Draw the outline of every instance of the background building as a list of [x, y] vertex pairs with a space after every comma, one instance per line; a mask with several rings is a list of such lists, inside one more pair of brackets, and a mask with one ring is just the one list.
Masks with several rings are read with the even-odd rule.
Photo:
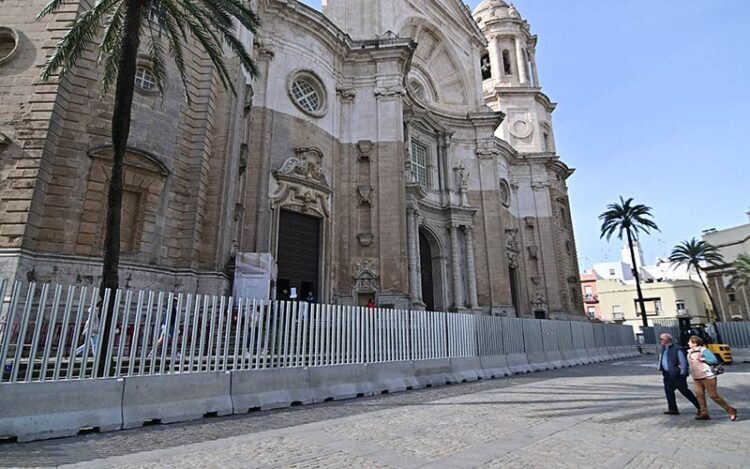
[[[712, 229], [703, 233], [702, 239], [717, 248], [724, 259], [725, 263], [718, 266], [705, 266], [708, 277], [708, 283], [714, 297], [723, 321], [735, 320], [750, 321], [750, 289], [746, 286], [737, 289], [729, 288], [729, 282], [734, 271], [731, 265], [741, 253], [750, 255], [750, 223], [720, 230]], [[750, 218], [750, 212], [747, 212], [748, 218]]]
[[[258, 79], [249, 81], [234, 60], [236, 97], [217, 86], [211, 65], [197, 48], [191, 51], [188, 84], [197, 99], [190, 109], [185, 103], [175, 69], [168, 70], [169, 85], [163, 102], [155, 91], [153, 75], [145, 55], [139, 61], [129, 154], [126, 159], [122, 275], [124, 286], [194, 291], [232, 292], [237, 296], [280, 297], [292, 291], [327, 302], [364, 305], [371, 299], [389, 307], [464, 310], [554, 318], [581, 317], [582, 299], [566, 182], [573, 172], [556, 155], [551, 115], [556, 106], [541, 90], [535, 58], [537, 38], [515, 8], [500, 0], [484, 0], [472, 14], [460, 0], [439, 0], [415, 3], [383, 0], [324, 0], [322, 14], [294, 0], [259, 0], [253, 3], [264, 25], [256, 38], [240, 32], [260, 67]], [[97, 86], [101, 73], [91, 53], [60, 83], [42, 84], [37, 77], [50, 45], [64, 33], [64, 18], [80, 13], [89, 1], [66, 2], [63, 12], [39, 22], [33, 19], [47, 0], [5, 0], [1, 25], [16, 33], [14, 56], [0, 62], [0, 129], [6, 137], [0, 144], [0, 273], [7, 278], [98, 284], [110, 149], [109, 130], [112, 96], [100, 99]]]
[[[654, 265], [644, 265], [642, 252], [637, 242], [635, 247], [647, 317], [650, 324], [660, 322], [667, 323], [683, 315], [691, 316], [693, 324], [705, 324], [713, 320], [714, 316], [710, 305], [710, 301], [696, 273], [689, 270], [683, 266], [677, 266], [664, 259], [658, 259]], [[621, 261], [596, 263], [592, 269], [584, 272], [581, 276], [585, 308], [588, 317], [594, 314], [596, 318], [606, 322], [615, 322], [628, 324], [637, 328], [642, 325], [635, 281], [628, 246], [621, 248]]]

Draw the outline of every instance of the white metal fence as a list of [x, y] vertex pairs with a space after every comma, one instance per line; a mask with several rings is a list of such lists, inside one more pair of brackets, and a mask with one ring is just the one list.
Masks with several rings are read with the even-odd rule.
[[[319, 366], [554, 351], [635, 345], [632, 329], [627, 326], [498, 317], [468, 313], [431, 312], [232, 298], [223, 296], [126, 290], [106, 291], [102, 308], [96, 308], [100, 291], [96, 288], [47, 284], [12, 284], [3, 280], [0, 284], [0, 358], [3, 370], [0, 382], [26, 382], [273, 368]], [[99, 348], [106, 318], [112, 318], [107, 350]], [[110, 312], [110, 295], [114, 295], [114, 306]], [[104, 359], [103, 373], [97, 372]]]

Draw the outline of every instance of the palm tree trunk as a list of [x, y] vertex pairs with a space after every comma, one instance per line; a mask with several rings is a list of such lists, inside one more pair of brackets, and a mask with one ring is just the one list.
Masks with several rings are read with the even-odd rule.
[[695, 266], [697, 272], [701, 282], [709, 298], [711, 305], [713, 311], [715, 316], [715, 320], [719, 322], [720, 314], [717, 308], [713, 297], [708, 286], [705, 282], [703, 278], [703, 273], [699, 266]]
[[[115, 297], [114, 292], [119, 286], [119, 275], [121, 215], [123, 191], [123, 165], [130, 129], [137, 54], [139, 45], [140, 19], [143, 0], [125, 0], [126, 11], [123, 26], [124, 33], [117, 78], [112, 126], [113, 161], [107, 203], [106, 229], [104, 246], [103, 269], [100, 297], [103, 301], [105, 289], [111, 289], [110, 301], [107, 309], [108, 313], [100, 331], [99, 353], [105, 356], [109, 346], [109, 341]], [[99, 363], [98, 376], [103, 376], [108, 364], [102, 359]]]
[[633, 268], [632, 271], [636, 281], [636, 285], [638, 301], [640, 307], [642, 320], [642, 324], [644, 328], [648, 327], [647, 315], [646, 314], [645, 304], [640, 284], [639, 271], [634, 251], [633, 242], [632, 236], [629, 228], [626, 228], [627, 239]]

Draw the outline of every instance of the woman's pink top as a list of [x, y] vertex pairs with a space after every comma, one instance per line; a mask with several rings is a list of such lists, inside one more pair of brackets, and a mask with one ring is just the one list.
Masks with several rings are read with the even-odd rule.
[[705, 347], [696, 347], [688, 350], [687, 354], [688, 358], [690, 373], [694, 379], [706, 379], [715, 378], [710, 366], [701, 360]]

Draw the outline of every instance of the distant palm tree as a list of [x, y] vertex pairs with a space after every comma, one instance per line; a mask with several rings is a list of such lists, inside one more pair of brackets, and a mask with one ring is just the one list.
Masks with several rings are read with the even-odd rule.
[[750, 285], [750, 255], [746, 254], [740, 254], [732, 264], [732, 268], [736, 271], [732, 274], [729, 286], [735, 289]]
[[652, 230], [660, 231], [658, 227], [652, 219], [651, 207], [640, 204], [633, 204], [633, 197], [625, 200], [620, 196], [620, 203], [609, 204], [606, 211], [597, 217], [602, 221], [600, 237], [609, 240], [615, 234], [621, 241], [625, 233], [630, 251], [632, 266], [632, 271], [636, 281], [637, 294], [641, 312], [643, 326], [648, 327], [645, 305], [640, 284], [640, 278], [633, 245], [638, 238], [639, 232], [648, 233]]
[[[108, 192], [101, 291], [102, 299], [106, 288], [115, 289], [119, 287], [120, 233], [123, 187], [123, 164], [129, 136], [138, 54], [141, 39], [145, 39], [147, 52], [158, 89], [163, 94], [167, 80], [166, 63], [167, 50], [174, 61], [182, 81], [186, 100], [190, 103], [190, 92], [186, 77], [185, 49], [195, 45], [208, 56], [222, 85], [234, 92], [231, 76], [224, 62], [224, 46], [228, 47], [239, 59], [246, 71], [252, 76], [257, 75], [257, 68], [243, 44], [237, 37], [235, 20], [251, 32], [257, 32], [259, 19], [243, 0], [95, 0], [71, 22], [69, 30], [57, 44], [42, 71], [42, 78], [45, 82], [58, 72], [61, 77], [73, 69], [84, 52], [93, 47], [98, 48], [98, 63], [104, 70], [100, 81], [103, 95], [111, 83], [116, 82], [111, 132], [113, 151], [110, 185]], [[38, 19], [56, 12], [70, 3], [66, 0], [50, 0], [39, 14]], [[108, 315], [103, 325], [100, 350], [107, 350], [112, 315]], [[111, 295], [110, 310], [114, 302], [114, 295]], [[102, 371], [106, 362], [102, 359], [101, 364]]]
[[718, 265], [724, 262], [723, 257], [715, 247], [704, 241], [693, 238], [688, 241], [683, 241], [674, 247], [668, 259], [676, 265], [682, 265], [695, 270], [698, 275], [711, 303], [711, 305], [717, 320], [720, 316], [713, 297], [707, 285], [704, 280], [705, 271], [700, 264]]

